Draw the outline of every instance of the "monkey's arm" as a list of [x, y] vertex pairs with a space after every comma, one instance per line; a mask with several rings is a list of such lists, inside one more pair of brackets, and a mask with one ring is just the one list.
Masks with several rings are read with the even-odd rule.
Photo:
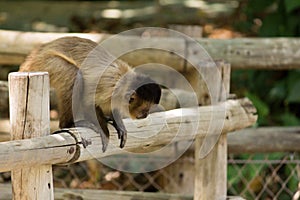
[[115, 109], [112, 112], [112, 122], [113, 122], [112, 124], [115, 128], [116, 129], [118, 134], [118, 138], [120, 139], [120, 148], [123, 148], [125, 145], [127, 138], [127, 131], [123, 122], [122, 119], [121, 115], [119, 110]]
[[[83, 99], [82, 96], [84, 96], [84, 82], [82, 74], [80, 70], [78, 70], [76, 79], [74, 83], [72, 102], [74, 121], [75, 126], [87, 127], [95, 131], [95, 132], [100, 134], [102, 142], [102, 151], [105, 152], [108, 145], [109, 139], [109, 131], [107, 126], [107, 122], [106, 118], [103, 113], [101, 108], [97, 106], [91, 105], [87, 105]], [[94, 107], [95, 111], [96, 116], [95, 117], [94, 112], [91, 112]]]

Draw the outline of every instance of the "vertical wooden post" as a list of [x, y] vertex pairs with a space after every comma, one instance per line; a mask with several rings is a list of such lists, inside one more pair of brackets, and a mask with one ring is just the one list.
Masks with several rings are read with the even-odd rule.
[[[227, 141], [226, 134], [222, 134], [214, 148], [208, 156], [203, 159], [199, 159], [200, 148], [203, 142], [203, 138], [196, 138], [195, 144], [195, 148], [191, 148], [187, 151], [175, 162], [163, 170], [168, 170], [168, 173], [174, 182], [173, 182], [168, 179], [163, 179], [164, 189], [169, 193], [189, 194], [194, 192], [194, 200], [210, 200], [226, 198], [227, 189], [226, 185], [227, 179]], [[183, 73], [193, 87], [197, 94], [199, 105], [210, 105], [211, 103], [210, 95], [212, 92], [216, 101], [225, 101], [229, 94], [230, 76], [230, 64], [223, 62], [215, 62], [220, 72], [221, 76], [215, 76], [215, 70], [210, 70], [209, 65], [212, 65], [212, 62], [203, 62], [201, 66], [206, 68], [202, 70], [202, 75], [206, 78], [207, 82], [205, 82], [195, 69]], [[212, 91], [208, 91], [207, 84], [211, 84], [213, 86]], [[181, 145], [179, 141], [177, 145]], [[221, 87], [222, 83], [224, 87]]]
[[[49, 102], [49, 90], [50, 90], [48, 73], [44, 72], [38, 72], [34, 73], [11, 73], [9, 76], [9, 89], [10, 111], [11, 135], [12, 140], [32, 138], [35, 137], [44, 136], [50, 134]], [[12, 181], [13, 199], [18, 200], [50, 200], [54, 199], [53, 190], [52, 165], [41, 165], [43, 166], [28, 167], [24, 166], [24, 168], [15, 170], [12, 171]]]
[[[196, 138], [195, 145], [195, 181], [194, 196], [194, 200], [221, 200], [226, 199], [227, 193], [227, 138], [226, 134], [222, 134], [217, 142], [211, 151], [207, 156], [200, 160], [200, 149], [202, 144], [204, 140], [203, 138]], [[215, 80], [215, 75], [207, 71], [206, 77], [208, 81], [213, 81], [214, 84], [210, 83], [217, 88], [213, 88], [213, 90], [220, 91], [218, 97], [212, 97], [214, 98], [218, 98], [217, 101], [225, 101], [229, 94], [230, 72], [230, 65], [222, 64], [218, 67], [220, 70], [221, 75], [219, 80]], [[220, 87], [222, 83], [224, 87]]]

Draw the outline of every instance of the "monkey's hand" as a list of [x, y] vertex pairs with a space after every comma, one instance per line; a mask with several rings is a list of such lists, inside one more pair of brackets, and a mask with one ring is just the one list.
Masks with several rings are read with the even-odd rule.
[[82, 120], [75, 122], [75, 126], [78, 127], [84, 127], [89, 128], [96, 132], [97, 134], [98, 132], [100, 136], [102, 141], [102, 151], [105, 152], [107, 148], [109, 140], [108, 135], [107, 137], [107, 132], [106, 134], [104, 129], [103, 131], [102, 128], [89, 121], [85, 120]]
[[127, 138], [127, 131], [123, 122], [120, 114], [118, 110], [114, 110], [113, 113], [112, 124], [115, 128], [117, 131], [118, 135], [118, 139], [120, 139], [120, 148], [123, 148], [125, 145]]
[[123, 126], [119, 126], [114, 119], [112, 125], [114, 126], [117, 131], [118, 135], [118, 139], [120, 139], [120, 148], [123, 148], [125, 145], [127, 138], [127, 131], [125, 127], [124, 128], [124, 124]]

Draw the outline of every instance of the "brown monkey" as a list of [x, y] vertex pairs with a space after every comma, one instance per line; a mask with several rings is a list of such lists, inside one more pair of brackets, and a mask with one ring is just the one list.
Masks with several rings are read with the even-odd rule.
[[[127, 132], [121, 117], [129, 116], [134, 119], [146, 118], [152, 105], [159, 103], [161, 92], [159, 85], [145, 75], [139, 74], [127, 64], [121, 60], [115, 59], [111, 62], [85, 62], [90, 53], [97, 48], [97, 43], [90, 40], [76, 37], [64, 37], [43, 45], [32, 51], [25, 61], [20, 67], [20, 71], [26, 72], [31, 71], [45, 71], [49, 73], [50, 81], [50, 86], [54, 88], [58, 97], [59, 123], [60, 128], [69, 128], [74, 126], [74, 122], [78, 126], [86, 126], [100, 133], [102, 140], [103, 146], [102, 150], [105, 151], [108, 143], [109, 133], [107, 126], [108, 121], [111, 120], [113, 125], [117, 130], [120, 141], [120, 147], [123, 148], [125, 144], [127, 136]], [[103, 57], [104, 61], [108, 56], [111, 60], [110, 54], [102, 50], [93, 52]], [[90, 84], [96, 84], [96, 89], [93, 94], [88, 88]], [[101, 79], [92, 76], [102, 70]], [[78, 108], [78, 117], [74, 119], [73, 110]], [[91, 114], [95, 109], [96, 117]], [[77, 101], [75, 107], [73, 101]], [[96, 81], [98, 83], [88, 83]], [[72, 103], [74, 108], [72, 110]]]

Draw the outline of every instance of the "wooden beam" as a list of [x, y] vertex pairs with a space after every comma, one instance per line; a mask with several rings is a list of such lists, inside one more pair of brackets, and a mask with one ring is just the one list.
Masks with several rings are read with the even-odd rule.
[[[245, 153], [260, 153], [283, 152], [300, 152], [300, 134], [300, 126], [294, 127], [270, 127], [250, 128], [232, 132], [227, 135], [228, 143], [228, 153], [238, 154]], [[9, 120], [2, 119], [0, 122], [0, 142], [8, 141], [10, 139], [9, 126]], [[57, 129], [58, 125], [58, 121], [52, 121], [53, 131]], [[194, 147], [190, 150], [194, 151]], [[259, 138], [259, 140], [256, 139]]]
[[[35, 138], [50, 135], [49, 101], [49, 77], [47, 72], [37, 72], [35, 73], [11, 73], [9, 76], [10, 111], [11, 133], [11, 138], [13, 143], [17, 140]], [[23, 165], [16, 169], [16, 168], [12, 170], [12, 178], [13, 200], [40, 199], [50, 200], [54, 199], [53, 190], [52, 164], [45, 165], [27, 166], [26, 165], [27, 160], [23, 159]], [[30, 155], [34, 157], [35, 155]]]
[[[257, 118], [256, 111], [251, 102], [247, 99], [242, 99], [238, 100], [229, 100], [223, 103], [213, 106], [206, 106], [195, 108], [186, 108], [151, 114], [148, 118], [140, 120], [134, 120], [124, 119], [124, 123], [128, 131], [128, 139], [124, 151], [137, 152], [148, 152], [156, 149], [171, 142], [187, 140], [192, 139], [197, 136], [204, 137], [211, 123], [211, 119], [214, 114], [215, 123], [224, 123], [222, 133], [226, 133], [232, 131], [242, 129], [255, 123]], [[5, 142], [0, 143], [0, 172], [7, 171], [21, 167], [25, 164], [28, 166], [39, 164], [53, 164], [73, 162], [77, 162], [94, 158], [99, 158], [122, 153], [123, 149], [118, 148], [119, 142], [116, 131], [110, 126], [111, 137], [109, 146], [107, 150], [104, 154], [101, 150], [102, 143], [100, 135], [89, 129], [85, 128], [70, 129], [61, 131], [61, 133], [43, 137]], [[84, 148], [82, 143], [87, 141], [92, 143]], [[193, 127], [197, 127], [194, 133], [190, 134]], [[223, 114], [224, 110], [226, 114], [225, 120]], [[143, 137], [135, 137], [138, 135], [143, 135]]]
[[[127, 200], [139, 199], [148, 200], [191, 200], [193, 199], [192, 195], [175, 194], [171, 194], [158, 192], [148, 192], [126, 191], [116, 191], [106, 190], [84, 189], [74, 189], [54, 188], [54, 197], [56, 200], [67, 199], [78, 199], [99, 200], [100, 196], [102, 200], [110, 200], [112, 199]], [[0, 188], [1, 200], [12, 200], [11, 184], [0, 184]], [[228, 200], [244, 200], [243, 198], [239, 197], [230, 196], [225, 199]]]
[[[10, 124], [9, 119], [0, 119], [0, 142], [2, 142], [10, 140], [11, 136], [10, 135]], [[56, 120], [51, 120], [50, 123], [50, 132], [53, 132], [59, 129], [59, 122]]]
[[[114, 27], [123, 29], [127, 26], [131, 27], [136, 22], [146, 21], [148, 26], [170, 24], [178, 24], [188, 20], [191, 24], [205, 22], [219, 18], [229, 16], [233, 13], [238, 4], [235, 0], [223, 2], [207, 2], [203, 0], [198, 0], [180, 1], [176, 0], [162, 1], [120, 1], [111, 3], [110, 1], [88, 1], [80, 2], [74, 1], [62, 1], [56, 2], [42, 1], [34, 2], [30, 1], [10, 2], [0, 2], [1, 26], [6, 29], [11, 29], [18, 27], [23, 30], [64, 31], [78, 29], [90, 29], [103, 30], [108, 24], [104, 22], [114, 22]], [[24, 10], [34, 8], [29, 14]], [[101, 23], [94, 24], [91, 20], [94, 20]], [[179, 15], [176, 13], [184, 13], [184, 15]], [[18, 13], [18, 15], [13, 15], [10, 13]], [[201, 11], [201, 16], [199, 13], [199, 8]], [[87, 26], [90, 22], [92, 25]]]
[[283, 152], [300, 152], [300, 126], [296, 127], [264, 127], [252, 129], [246, 129], [238, 131], [228, 134], [228, 151], [233, 154], [248, 153], [260, 153]]
[[[232, 68], [249, 69], [287, 69], [300, 68], [299, 50], [300, 46], [300, 38], [241, 38], [221, 40], [215, 39], [200, 38], [196, 40], [209, 54], [214, 60], [222, 59], [230, 63]], [[101, 42], [109, 37], [109, 35], [103, 34], [48, 33], [28, 32], [11, 31], [1, 30], [0, 33], [0, 64], [20, 64], [25, 58], [28, 53], [35, 47], [39, 45], [64, 36], [77, 36], [91, 39], [97, 42]], [[180, 60], [175, 54], [143, 49], [144, 50], [133, 52], [123, 57], [127, 62], [134, 66], [153, 61], [170, 66], [179, 71], [186, 69]], [[166, 49], [171, 50], [168, 52], [173, 52], [175, 48], [180, 47], [182, 52], [187, 52], [185, 48], [184, 41], [180, 38], [162, 38], [151, 39], [147, 42], [152, 43], [156, 42]], [[121, 44], [140, 44], [141, 38], [137, 36], [120, 37]], [[112, 47], [117, 46], [118, 50], [122, 51], [123, 45], [113, 44]], [[124, 45], [126, 49], [129, 46]]]

